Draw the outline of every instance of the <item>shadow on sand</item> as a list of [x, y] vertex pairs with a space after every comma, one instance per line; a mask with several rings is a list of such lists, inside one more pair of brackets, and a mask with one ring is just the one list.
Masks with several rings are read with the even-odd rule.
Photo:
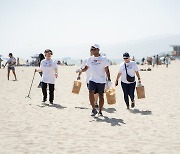
[[132, 113], [136, 114], [140, 113], [138, 114], [145, 115], [152, 115], [152, 111], [146, 110], [141, 110], [141, 111], [138, 109], [133, 109], [135, 110], [130, 109], [129, 111]]
[[50, 107], [60, 109], [64, 109], [68, 107], [61, 106], [60, 104], [53, 104], [51, 105], [47, 104], [43, 104], [41, 105], [37, 105], [37, 106], [42, 108], [43, 107]]
[[106, 108], [108, 109], [104, 108], [103, 107], [103, 111], [107, 112], [108, 113], [115, 113], [116, 109], [114, 108]]
[[77, 109], [89, 109], [91, 108], [83, 107], [74, 107]]
[[94, 121], [99, 122], [105, 122], [111, 124], [111, 126], [121, 126], [121, 124], [126, 124], [122, 119], [110, 118], [109, 118], [105, 116], [101, 116], [101, 118], [97, 117], [94, 117], [95, 120], [89, 121], [92, 122]]
[[[108, 113], [115, 113], [116, 109], [114, 108], [106, 108], [108, 109], [104, 108], [103, 107], [103, 111], [107, 112]], [[76, 109], [80, 109], [85, 110], [83, 109], [92, 110], [92, 108], [82, 107], [75, 107]], [[96, 108], [97, 110], [99, 109], [97, 108]]]

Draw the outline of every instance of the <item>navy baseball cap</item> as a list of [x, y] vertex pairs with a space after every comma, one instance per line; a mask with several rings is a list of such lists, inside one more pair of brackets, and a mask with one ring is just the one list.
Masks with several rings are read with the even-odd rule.
[[129, 52], [128, 54], [127, 52], [123, 54], [123, 58], [129, 58], [130, 57]]

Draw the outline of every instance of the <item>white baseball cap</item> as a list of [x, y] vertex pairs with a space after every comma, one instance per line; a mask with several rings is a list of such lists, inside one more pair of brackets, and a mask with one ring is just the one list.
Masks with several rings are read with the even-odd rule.
[[98, 44], [94, 44], [94, 45], [91, 46], [98, 49], [100, 49], [100, 46]]

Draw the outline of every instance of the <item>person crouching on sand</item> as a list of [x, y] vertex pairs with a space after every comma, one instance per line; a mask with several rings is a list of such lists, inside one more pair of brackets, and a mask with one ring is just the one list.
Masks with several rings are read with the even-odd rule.
[[[130, 61], [130, 57], [129, 53], [124, 53], [123, 56], [124, 62], [121, 63], [119, 72], [116, 79], [115, 84], [116, 87], [118, 85], [118, 81], [121, 76], [121, 85], [124, 95], [124, 100], [126, 104], [128, 110], [129, 108], [129, 97], [127, 96], [130, 96], [131, 102], [131, 107], [134, 108], [135, 106], [134, 94], [135, 90], [136, 83], [135, 78], [135, 73], [138, 78], [139, 83], [141, 83], [140, 78], [140, 76], [138, 70], [139, 70], [136, 63], [132, 61]], [[130, 77], [127, 76], [129, 75]], [[132, 79], [129, 79], [130, 78]]]
[[88, 58], [87, 63], [84, 69], [78, 69], [76, 72], [78, 73], [87, 71], [89, 69], [91, 75], [89, 81], [88, 90], [89, 88], [89, 100], [91, 104], [92, 108], [92, 111], [91, 116], [95, 116], [98, 113], [95, 107], [94, 101], [95, 103], [94, 94], [97, 93], [99, 94], [99, 116], [102, 116], [102, 110], [104, 103], [104, 93], [106, 81], [106, 77], [108, 80], [109, 81], [111, 81], [110, 77], [109, 66], [109, 62], [107, 58], [103, 56], [101, 56], [99, 52], [100, 50], [99, 45], [95, 44], [91, 47], [91, 50], [92, 54], [94, 55]]
[[50, 104], [53, 104], [54, 98], [54, 92], [55, 82], [55, 78], [59, 77], [58, 76], [58, 72], [57, 65], [56, 61], [52, 60], [51, 58], [53, 54], [53, 53], [50, 49], [46, 49], [44, 53], [45, 55], [45, 59], [41, 61], [40, 65], [40, 69], [35, 69], [36, 72], [42, 72], [42, 88], [43, 98], [43, 102], [46, 102], [47, 100], [47, 85], [49, 85], [49, 100]]

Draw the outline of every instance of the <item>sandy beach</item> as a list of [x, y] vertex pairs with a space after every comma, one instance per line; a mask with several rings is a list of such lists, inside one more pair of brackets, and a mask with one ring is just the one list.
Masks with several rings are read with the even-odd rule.
[[[171, 64], [168, 69], [164, 65], [155, 67], [149, 72], [146, 71], [140, 72], [142, 79], [142, 83], [145, 87], [146, 94], [146, 98], [138, 100], [136, 96], [136, 105], [135, 109], [127, 110], [123, 98], [123, 94], [120, 86], [116, 87], [116, 93], [117, 103], [113, 105], [108, 105], [105, 98], [105, 103], [103, 113], [104, 117], [96, 117], [94, 118], [90, 116], [91, 108], [89, 104], [87, 88], [85, 82], [85, 72], [82, 76], [82, 87], [79, 95], [72, 94], [72, 85], [77, 76], [75, 72], [78, 66], [59, 66], [59, 77], [56, 81], [55, 92], [55, 105], [42, 107], [42, 96], [41, 89], [37, 88], [40, 80], [40, 74], [36, 74], [31, 93], [31, 99], [25, 98], [28, 94], [29, 89], [32, 79], [35, 67], [16, 67], [18, 81], [13, 81], [13, 75], [10, 76], [10, 81], [7, 80], [7, 69], [0, 69], [0, 147], [0, 153], [59, 153], [97, 154], [101, 153], [122, 154], [179, 154], [180, 150], [180, 73], [180, 61], [176, 61]], [[114, 82], [119, 69], [119, 65], [110, 67], [111, 77]], [[148, 66], [139, 66], [139, 68], [148, 68]]]

